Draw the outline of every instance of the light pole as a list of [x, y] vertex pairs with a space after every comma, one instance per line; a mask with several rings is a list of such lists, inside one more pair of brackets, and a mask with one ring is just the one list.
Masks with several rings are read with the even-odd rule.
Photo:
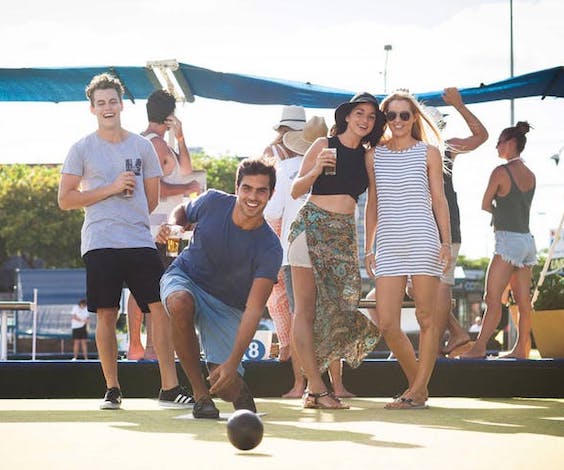
[[[514, 60], [513, 37], [513, 0], [510, 0], [510, 77], [513, 78], [514, 76]], [[514, 99], [510, 99], [510, 125], [514, 127]]]
[[389, 53], [392, 49], [392, 45], [388, 44], [384, 46], [385, 55], [384, 76], [384, 92], [386, 95], [387, 91], [387, 73], [388, 61]]

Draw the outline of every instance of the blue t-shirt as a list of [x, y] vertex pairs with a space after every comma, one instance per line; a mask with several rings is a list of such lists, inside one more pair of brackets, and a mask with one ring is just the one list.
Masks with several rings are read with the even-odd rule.
[[282, 259], [282, 249], [278, 237], [266, 222], [254, 230], [244, 230], [233, 224], [232, 215], [237, 197], [217, 190], [209, 190], [198, 198], [188, 203], [186, 209], [186, 214], [189, 221], [197, 224], [190, 244], [177, 258], [172, 265], [181, 268], [200, 287], [208, 293], [228, 305], [244, 310], [254, 278], [267, 278], [276, 282]]

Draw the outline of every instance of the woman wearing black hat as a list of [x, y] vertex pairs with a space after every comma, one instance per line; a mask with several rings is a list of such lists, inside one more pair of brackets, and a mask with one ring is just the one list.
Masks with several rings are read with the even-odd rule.
[[[415, 98], [406, 92], [396, 92], [383, 100], [382, 109], [386, 117], [389, 134], [368, 155], [373, 161], [365, 217], [365, 264], [368, 273], [375, 278], [376, 292], [376, 309], [378, 322], [388, 346], [399, 362], [408, 381], [408, 389], [385, 408], [412, 409], [425, 408], [428, 395], [427, 388], [437, 355], [438, 341], [437, 293], [441, 274], [446, 271], [451, 261], [451, 238], [448, 207], [443, 188], [443, 171], [442, 158], [438, 148], [428, 144], [434, 140], [440, 144], [440, 134], [434, 123], [422, 110]], [[400, 327], [401, 309], [408, 275], [411, 277], [417, 317], [420, 328], [418, 359], [411, 343]], [[372, 251], [376, 236], [376, 254]]]
[[[318, 138], [305, 154], [299, 173], [292, 186], [292, 197], [297, 198], [311, 191], [307, 201], [298, 214], [290, 230], [288, 259], [291, 266], [295, 305], [295, 316], [293, 328], [293, 339], [308, 382], [308, 390], [304, 397], [304, 408], [323, 408], [334, 409], [349, 408], [333, 393], [328, 391], [321, 375], [332, 361], [343, 358], [353, 367], [358, 366], [366, 354], [373, 350], [380, 337], [377, 327], [357, 310], [360, 293], [360, 278], [357, 248], [355, 213], [358, 198], [370, 184], [365, 153], [381, 139], [385, 122], [376, 98], [366, 92], [353, 97], [350, 102], [341, 104], [335, 111], [335, 125], [330, 138]], [[336, 160], [333, 151], [328, 149], [336, 149]]]

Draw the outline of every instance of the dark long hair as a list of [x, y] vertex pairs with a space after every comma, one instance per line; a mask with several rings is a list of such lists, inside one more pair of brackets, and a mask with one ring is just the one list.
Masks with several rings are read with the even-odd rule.
[[[361, 144], [373, 147], [379, 142], [384, 132], [386, 121], [384, 114], [375, 106], [374, 106], [376, 117], [374, 127], [372, 131], [361, 139]], [[335, 136], [342, 134], [346, 131], [348, 123], [346, 122], [346, 118], [353, 112], [356, 107], [364, 103], [357, 103], [351, 107], [348, 113], [338, 117], [336, 119], [335, 125], [331, 128], [330, 135]]]

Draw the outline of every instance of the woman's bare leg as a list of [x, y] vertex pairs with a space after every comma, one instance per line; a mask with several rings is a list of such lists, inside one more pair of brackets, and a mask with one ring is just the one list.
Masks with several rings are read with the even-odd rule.
[[480, 358], [485, 357], [487, 350], [487, 344], [501, 320], [501, 301], [502, 295], [511, 277], [514, 270], [514, 266], [504, 260], [498, 255], [494, 255], [489, 265], [486, 277], [486, 290], [485, 294], [486, 310], [483, 317], [482, 327], [477, 339], [472, 348], [460, 356], [462, 358]]

